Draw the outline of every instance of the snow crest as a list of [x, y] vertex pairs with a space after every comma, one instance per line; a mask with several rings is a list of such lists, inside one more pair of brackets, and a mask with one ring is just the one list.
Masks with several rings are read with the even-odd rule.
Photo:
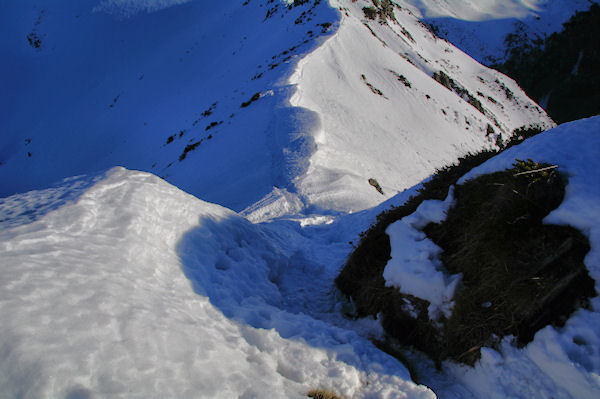
[[[281, 246], [260, 227], [220, 206], [200, 201], [150, 174], [115, 168], [76, 198], [26, 224], [11, 224], [0, 231], [0, 263], [3, 267], [0, 282], [0, 349], [0, 389], [5, 397], [35, 398], [110, 397], [302, 398], [310, 389], [327, 388], [352, 397], [384, 398], [389, 397], [434, 398], [432, 392], [411, 382], [406, 369], [394, 359], [382, 353], [357, 334], [281, 307], [286, 302], [280, 291], [284, 275], [309, 264], [305, 256]], [[3, 210], [50, 197], [46, 191], [9, 198], [2, 203]], [[301, 239], [288, 231], [287, 246]], [[74, 187], [70, 182], [55, 188], [60, 193]], [[280, 227], [279, 235], [287, 234]]]

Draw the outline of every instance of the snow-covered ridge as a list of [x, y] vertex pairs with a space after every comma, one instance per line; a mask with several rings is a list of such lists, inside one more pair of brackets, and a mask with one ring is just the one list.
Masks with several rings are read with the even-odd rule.
[[[434, 398], [432, 391], [411, 382], [405, 368], [396, 360], [378, 350], [359, 333], [366, 325], [340, 321], [336, 299], [325, 293], [349, 249], [347, 226], [368, 225], [373, 216], [366, 213], [349, 215], [332, 224], [315, 229], [302, 229], [287, 221], [255, 225], [224, 208], [198, 200], [150, 174], [115, 168], [101, 175], [76, 178], [54, 188], [3, 199], [0, 208], [4, 215], [56, 203], [48, 212], [41, 211], [32, 222], [21, 219], [0, 227], [0, 319], [0, 346], [4, 355], [0, 364], [0, 388], [4, 396], [29, 398], [50, 397], [261, 397], [299, 398], [312, 388], [332, 388], [340, 394], [358, 398]], [[481, 361], [472, 369], [446, 364], [447, 377], [425, 374], [421, 376], [442, 397], [515, 397], [596, 398], [600, 371], [599, 298], [592, 299], [592, 309], [578, 311], [562, 329], [546, 328], [522, 351], [506, 342], [499, 352], [483, 348]], [[514, 147], [474, 170], [467, 178], [509, 166], [517, 157], [557, 163], [561, 171], [569, 175], [568, 193], [561, 207], [548, 216], [548, 222], [574, 225], [589, 236], [592, 248], [585, 261], [595, 282], [599, 282], [600, 231], [597, 147], [600, 121], [598, 117], [563, 125]]]
[[94, 185], [83, 190], [70, 182], [42, 192], [33, 192], [4, 200], [1, 210], [19, 210], [19, 202], [40, 203], [54, 190], [77, 194], [77, 200], [62, 205], [32, 221], [0, 229], [0, 256], [3, 274], [0, 280], [0, 345], [3, 355], [0, 364], [0, 390], [5, 398], [142, 397], [251, 398], [255, 397], [302, 398], [311, 388], [330, 388], [352, 397], [386, 397], [386, 392], [402, 393], [412, 398], [434, 398], [432, 392], [411, 382], [404, 367], [352, 331], [343, 330], [286, 307], [282, 292], [295, 268], [314, 267], [297, 252], [301, 235], [281, 228], [277, 234], [288, 236], [284, 248], [264, 230], [222, 207], [195, 199], [151, 174], [115, 168], [100, 176]]
[[[10, 62], [0, 65], [9, 99], [1, 109], [5, 135], [0, 146], [0, 196], [45, 187], [65, 177], [107, 169], [115, 165], [149, 171], [199, 197], [238, 210], [249, 207], [247, 214], [255, 212], [257, 202], [271, 207], [253, 215], [254, 220], [297, 212], [360, 210], [378, 204], [470, 151], [494, 145], [499, 136], [506, 138], [515, 128], [531, 124], [551, 125], [551, 121], [509, 79], [484, 68], [447, 43], [434, 38], [407, 7], [394, 7], [396, 19], [384, 23], [366, 18], [361, 8], [373, 4], [366, 1], [312, 1], [295, 3], [263, 0], [206, 2], [154, 1], [136, 2], [87, 0], [41, 4], [31, 1], [3, 3], [0, 48]], [[431, 78], [440, 71], [455, 83], [451, 91]], [[381, 195], [373, 184], [382, 186]]]
[[[0, 143], [0, 198], [0, 211], [0, 393], [9, 398], [303, 397], [309, 389], [324, 388], [352, 398], [434, 398], [434, 391], [411, 381], [406, 367], [368, 341], [380, 333], [376, 320], [350, 321], [341, 317], [341, 300], [333, 291], [333, 280], [359, 233], [375, 219], [377, 208], [344, 215], [382, 202], [401, 204], [416, 188], [395, 194], [466, 152], [493, 145], [517, 127], [535, 123], [548, 127], [553, 123], [510, 79], [484, 67], [426, 30], [409, 2], [399, 1], [392, 20], [368, 19], [361, 7], [372, 7], [373, 1], [310, 1], [293, 8], [290, 2], [264, 0], [180, 1], [77, 0], [51, 1], [26, 0], [0, 3], [0, 50], [8, 61], [0, 63], [2, 139]], [[440, 397], [596, 398], [600, 390], [600, 305], [595, 297], [592, 310], [578, 312], [563, 329], [545, 328], [524, 351], [505, 344], [500, 353], [487, 349], [475, 370], [448, 365], [450, 377], [424, 376]], [[599, 119], [591, 118], [541, 135], [474, 170], [472, 175], [507, 166], [519, 157], [557, 163], [571, 176], [567, 199], [548, 221], [576, 225], [589, 236], [593, 247], [586, 260], [593, 278], [600, 282], [600, 234], [598, 178]], [[256, 225], [222, 205], [244, 212]], [[51, 181], [87, 173], [52, 186]], [[109, 167], [118, 164], [143, 172]]]
[[[0, 48], [10, 62], [0, 65], [5, 93], [1, 109], [4, 135], [0, 148], [0, 196], [46, 186], [64, 177], [106, 169], [116, 165], [151, 171], [193, 194], [240, 210], [258, 200], [277, 186], [285, 185], [274, 171], [283, 169], [282, 163], [294, 168], [297, 163], [285, 159], [302, 159], [310, 148], [292, 149], [293, 135], [287, 131], [296, 123], [299, 113], [285, 105], [291, 91], [287, 81], [295, 63], [335, 30], [338, 13], [323, 2], [311, 2], [295, 7], [280, 1], [255, 0], [248, 2], [229, 0], [214, 2], [146, 1], [142, 2], [86, 0], [42, 3], [26, 0], [22, 2], [3, 3]], [[289, 155], [282, 152], [290, 147]]]
[[[343, 13], [340, 25], [335, 35], [301, 61], [290, 81], [296, 85], [296, 91], [290, 100], [292, 105], [310, 109], [319, 115], [321, 124], [313, 133], [317, 150], [311, 157], [307, 174], [296, 181], [300, 195], [309, 203], [325, 208], [354, 211], [370, 207], [421, 181], [435, 170], [470, 152], [495, 146], [496, 141], [509, 137], [513, 130], [524, 125], [537, 124], [547, 128], [554, 125], [544, 112], [509, 78], [480, 64], [450, 44], [435, 37], [404, 1], [393, 7], [394, 17], [369, 19], [362, 8], [373, 7], [373, 1], [331, 1]], [[383, 189], [383, 196], [368, 183], [373, 178]]]

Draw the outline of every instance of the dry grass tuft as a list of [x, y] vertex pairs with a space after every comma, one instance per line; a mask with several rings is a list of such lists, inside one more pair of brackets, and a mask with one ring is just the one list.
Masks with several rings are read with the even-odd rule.
[[307, 396], [314, 399], [342, 399], [342, 398], [330, 390], [314, 389], [307, 393]]

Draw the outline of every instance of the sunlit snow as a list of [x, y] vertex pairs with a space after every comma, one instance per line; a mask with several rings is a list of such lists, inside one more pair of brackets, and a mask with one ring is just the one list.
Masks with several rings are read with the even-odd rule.
[[[483, 347], [481, 359], [473, 369], [447, 362], [439, 373], [424, 358], [415, 365], [419, 383], [413, 381], [406, 366], [374, 345], [384, 337], [378, 319], [350, 320], [352, 305], [336, 291], [333, 281], [359, 237], [383, 209], [403, 203], [433, 171], [468, 152], [491, 147], [525, 124], [555, 125], [511, 79], [484, 67], [445, 41], [437, 39], [418, 21], [416, 2], [399, 1], [395, 22], [368, 21], [362, 9], [373, 2], [333, 0], [292, 6], [293, 1], [232, 1], [26, 0], [0, 3], [1, 88], [0, 203], [0, 392], [1, 398], [303, 398], [311, 388], [330, 389], [348, 398], [596, 398], [600, 396], [600, 298], [593, 298], [591, 310], [578, 310], [562, 329], [546, 327], [523, 350], [506, 340], [498, 351]], [[592, 247], [585, 260], [591, 277], [600, 282], [600, 116], [559, 126], [505, 152], [472, 171], [466, 178], [509, 167], [516, 157], [554, 163], [570, 178], [565, 200], [546, 222], [573, 225], [589, 237]], [[397, 284], [432, 302], [431, 313], [451, 311], [451, 293], [458, 276], [447, 276], [435, 260], [436, 250], [414, 235], [421, 221], [442, 219], [447, 203], [428, 203], [407, 221], [409, 229], [392, 236], [393, 248], [414, 247], [423, 267]], [[485, 112], [478, 110], [462, 96], [431, 79], [442, 70], [480, 101]], [[370, 181], [381, 183], [382, 195]]]

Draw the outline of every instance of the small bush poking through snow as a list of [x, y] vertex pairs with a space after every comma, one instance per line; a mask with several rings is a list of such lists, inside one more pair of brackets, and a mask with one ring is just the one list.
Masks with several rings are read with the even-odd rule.
[[378, 183], [376, 179], [372, 178], [368, 178], [368, 183], [376, 189], [380, 194], [384, 194], [383, 190], [379, 183]]
[[363, 11], [366, 18], [373, 20], [375, 20], [379, 15], [380, 21], [384, 22], [388, 19], [395, 20], [395, 16], [393, 10], [394, 6], [391, 0], [372, 0], [373, 6], [367, 7], [363, 7]]
[[389, 70], [396, 78], [399, 82], [403, 83], [406, 87], [411, 88], [412, 86], [410, 82], [404, 75], [399, 74], [396, 72], [392, 70]]
[[308, 391], [307, 396], [314, 399], [340, 399], [342, 398], [330, 390], [315, 389], [315, 390]]
[[448, 89], [456, 93], [460, 97], [466, 101], [480, 112], [485, 115], [485, 110], [482, 105], [481, 102], [459, 83], [454, 80], [441, 70], [439, 72], [435, 72], [432, 78]]
[[387, 99], [387, 98], [383, 93], [382, 91], [375, 87], [369, 82], [367, 80], [365, 75], [363, 74], [362, 73], [361, 78], [365, 83], [367, 86], [373, 93], [383, 97]]
[[242, 108], [244, 108], [248, 106], [255, 101], [257, 101], [260, 97], [261, 92], [256, 92], [248, 101], [244, 102], [239, 106]]
[[377, 9], [374, 7], [363, 7], [363, 11], [366, 18], [373, 20], [377, 17]]

